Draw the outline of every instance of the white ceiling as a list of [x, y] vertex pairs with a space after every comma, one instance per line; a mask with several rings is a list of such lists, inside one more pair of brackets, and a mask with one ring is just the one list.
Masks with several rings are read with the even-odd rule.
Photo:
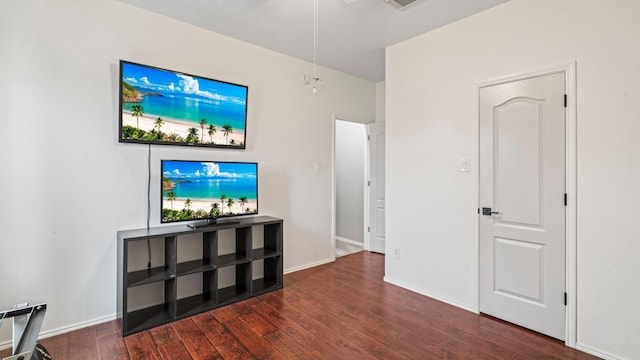
[[[317, 64], [377, 82], [384, 79], [384, 47], [397, 43], [500, 4], [509, 0], [420, 0], [400, 11], [381, 0], [319, 0], [319, 24], [317, 54]], [[266, 48], [309, 61], [313, 61], [313, 0], [120, 0], [120, 1]]]

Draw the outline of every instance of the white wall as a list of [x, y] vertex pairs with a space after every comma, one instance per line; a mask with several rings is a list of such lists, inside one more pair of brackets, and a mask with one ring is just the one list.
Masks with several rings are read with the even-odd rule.
[[375, 122], [385, 122], [385, 81], [381, 81], [376, 83], [376, 103]]
[[[288, 271], [332, 260], [331, 217], [332, 176], [331, 169], [333, 112], [364, 123], [375, 117], [375, 83], [320, 67], [323, 81], [316, 95], [298, 79], [313, 67], [309, 63], [197, 28], [112, 0], [11, 0], [0, 3], [0, 188], [4, 191], [0, 208], [0, 309], [23, 301], [46, 302], [49, 306], [43, 329], [47, 333], [114, 317], [116, 310], [116, 230], [145, 227], [146, 219], [147, 146], [118, 143], [118, 60], [123, 59], [249, 85], [247, 151], [154, 146], [152, 150], [151, 225], [159, 225], [159, 163], [161, 158], [258, 161], [260, 168], [260, 213], [284, 218], [284, 267]], [[7, 323], [0, 334], [0, 343], [11, 339]], [[313, 172], [316, 159], [323, 165], [321, 172]]]
[[[477, 271], [476, 204], [476, 164], [472, 164], [472, 173], [459, 173], [460, 158], [474, 158], [475, 128], [477, 113], [476, 84], [504, 76], [577, 62], [577, 343], [582, 349], [624, 359], [640, 359], [640, 314], [637, 310], [640, 269], [640, 228], [637, 224], [640, 217], [640, 167], [637, 157], [640, 152], [640, 43], [639, 1], [635, 0], [513, 0], [500, 6], [388, 48], [386, 64], [387, 194], [387, 249], [400, 248], [401, 259], [386, 258], [386, 275], [389, 280], [469, 309], [476, 308]], [[422, 211], [404, 211], [408, 208]]]
[[336, 120], [335, 137], [335, 166], [336, 188], [336, 236], [345, 239], [364, 244], [364, 186], [366, 149], [365, 128], [364, 124], [340, 120]]

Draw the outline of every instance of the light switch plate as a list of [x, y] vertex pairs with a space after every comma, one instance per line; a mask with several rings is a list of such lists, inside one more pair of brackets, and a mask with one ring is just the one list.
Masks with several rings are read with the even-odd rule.
[[460, 163], [461, 167], [461, 172], [470, 172], [470, 159], [467, 159], [463, 158]]

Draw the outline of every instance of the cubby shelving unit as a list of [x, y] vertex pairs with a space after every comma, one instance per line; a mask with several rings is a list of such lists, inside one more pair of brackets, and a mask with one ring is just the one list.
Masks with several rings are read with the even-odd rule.
[[[166, 226], [143, 229], [118, 231], [118, 260], [117, 309], [122, 328], [122, 335], [125, 336], [248, 298], [283, 288], [283, 220], [266, 216], [236, 218], [228, 222], [221, 222], [205, 227], [193, 229], [183, 225]], [[136, 259], [144, 258], [146, 263], [146, 257], [134, 252], [146, 249], [146, 241], [161, 241], [164, 252], [163, 262], [149, 267], [131, 264]], [[196, 259], [181, 262], [178, 255], [184, 237], [201, 237], [201, 255]], [[202, 278], [198, 293], [185, 296], [179, 293], [179, 282], [193, 282], [193, 278]], [[259, 238], [254, 238], [254, 230], [263, 235]], [[222, 279], [222, 272], [229, 276]], [[147, 300], [148, 295], [156, 300]], [[226, 235], [223, 240], [221, 234]]]

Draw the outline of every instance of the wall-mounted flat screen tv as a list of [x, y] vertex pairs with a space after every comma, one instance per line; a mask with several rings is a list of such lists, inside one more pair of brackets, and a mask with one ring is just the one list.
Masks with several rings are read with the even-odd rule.
[[200, 146], [205, 147], [244, 149], [246, 141], [247, 109], [248, 86], [240, 85], [175, 71], [143, 65], [120, 60], [120, 112], [119, 141], [133, 143]]
[[219, 218], [258, 214], [258, 163], [170, 160], [161, 160], [161, 223], [197, 220], [214, 220]]

